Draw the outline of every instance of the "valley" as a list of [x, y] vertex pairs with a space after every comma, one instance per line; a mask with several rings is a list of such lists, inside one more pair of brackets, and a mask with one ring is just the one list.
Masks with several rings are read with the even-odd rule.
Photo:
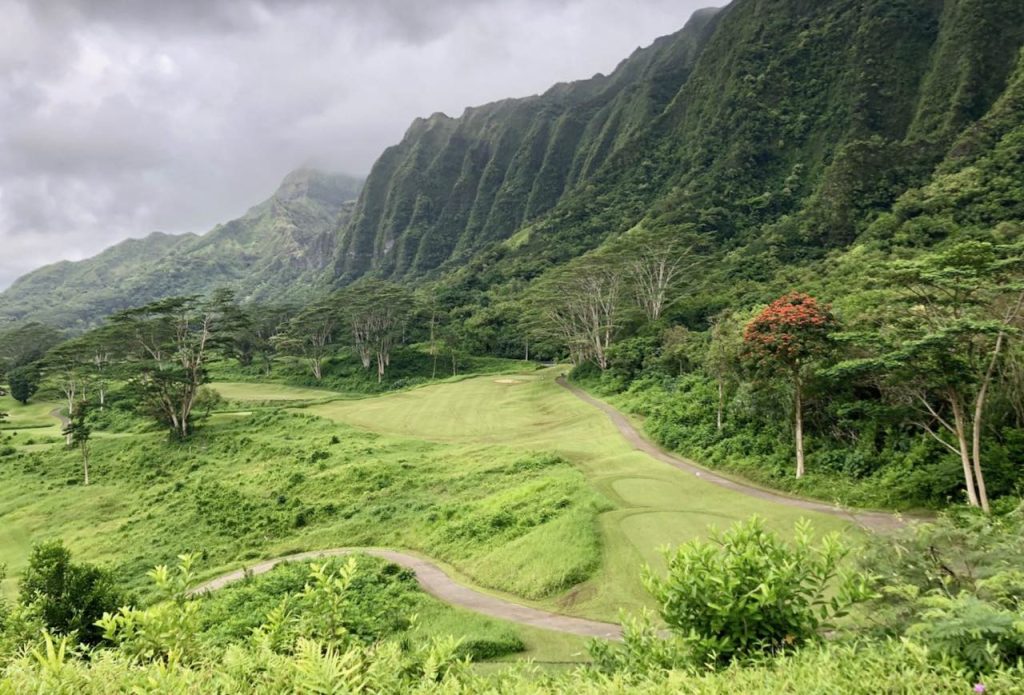
[[[607, 49], [587, 22], [613, 16], [599, 3], [383, 3], [371, 10], [315, 1], [182, 4], [142, 18], [77, 3], [51, 15], [27, 5], [2, 17], [32, 27], [87, 27], [54, 61], [67, 64], [71, 97], [114, 89], [97, 120], [126, 111], [153, 132], [91, 137], [53, 115], [63, 85], [19, 62], [5, 93], [31, 101], [0, 146], [0, 273], [33, 268], [0, 291], [0, 693], [315, 693], [497, 695], [720, 693], [1024, 693], [1024, 4], [1017, 0], [733, 0], [720, 7], [638, 3], [603, 32], [671, 10], [684, 18], [595, 75], [513, 88], [501, 79], [550, 51], [566, 64], [573, 40]], [[196, 57], [215, 44], [230, 58], [232, 79], [209, 85]], [[131, 60], [102, 60], [81, 46], [133, 36]], [[473, 107], [431, 85], [442, 75], [448, 86], [485, 95]], [[359, 35], [339, 54], [306, 55], [351, 30]], [[263, 199], [241, 215], [230, 210], [258, 181]], [[189, 45], [184, 62], [163, 51], [164, 31]], [[291, 51], [238, 50], [246, 41], [291, 44]], [[555, 22], [526, 43], [499, 38]], [[6, 157], [53, 140], [61, 152]], [[193, 129], [189, 113], [225, 109]], [[180, 235], [133, 228], [165, 221]], [[292, 162], [271, 176], [260, 162]]]
[[[140, 571], [210, 542], [209, 561], [197, 569], [201, 577], [288, 552], [345, 546], [385, 546], [418, 551], [444, 564], [456, 578], [519, 602], [564, 614], [614, 622], [620, 610], [651, 605], [639, 579], [643, 563], [663, 567], [659, 549], [704, 534], [708, 524], [724, 527], [758, 513], [772, 528], [788, 533], [797, 519], [810, 518], [821, 532], [856, 528], [848, 519], [773, 503], [735, 492], [678, 471], [634, 448], [601, 412], [556, 384], [557, 369], [468, 378], [384, 396], [355, 399], [323, 390], [255, 383], [212, 384], [232, 405], [211, 418], [210, 432], [188, 448], [209, 453], [183, 473], [171, 468], [187, 451], [167, 450], [166, 481], [150, 474], [126, 485], [98, 461], [89, 488], [74, 484], [75, 456], [57, 455], [59, 427], [48, 411], [56, 402], [14, 412], [5, 429], [33, 426], [11, 438], [27, 449], [40, 451], [39, 464], [25, 466], [22, 476], [7, 477], [0, 503], [9, 539], [2, 558], [14, 575], [23, 567], [32, 539], [63, 537], [80, 557]], [[232, 551], [230, 531], [251, 523], [218, 505], [217, 518], [198, 514], [178, 518], [199, 481], [215, 474], [219, 497], [236, 502], [257, 518], [278, 512], [277, 493], [302, 500], [302, 509], [315, 509], [301, 528], [287, 529], [268, 523], [269, 540], [254, 532]], [[437, 521], [412, 529], [410, 513], [396, 508], [407, 503], [423, 509], [429, 519], [460, 495], [481, 499], [467, 508], [475, 518], [460, 520], [466, 524], [484, 523], [479, 540], [459, 535], [451, 542], [436, 538]], [[151, 434], [119, 433], [97, 438], [95, 447], [127, 463], [131, 450], [147, 457], [160, 450]], [[472, 483], [501, 472], [500, 463], [539, 472], [509, 489]], [[221, 460], [227, 437], [243, 434], [272, 448], [266, 453], [244, 445], [232, 458]], [[332, 486], [369, 476], [357, 491], [375, 490], [366, 502]], [[427, 478], [428, 486], [402, 492], [410, 483], [392, 477], [407, 468], [411, 479]], [[500, 513], [510, 513], [514, 531], [485, 527]], [[53, 492], [40, 500], [31, 491], [38, 474]], [[128, 540], [144, 530], [154, 547], [143, 549]], [[336, 469], [347, 462], [368, 473], [340, 475]], [[146, 494], [134, 487], [145, 480], [157, 485]], [[329, 514], [321, 512], [320, 500], [339, 508]], [[291, 427], [304, 434], [300, 444], [288, 433]], [[143, 512], [142, 500], [160, 500]], [[319, 459], [330, 464], [306, 463], [303, 456]], [[96, 533], [97, 524], [111, 533]]]

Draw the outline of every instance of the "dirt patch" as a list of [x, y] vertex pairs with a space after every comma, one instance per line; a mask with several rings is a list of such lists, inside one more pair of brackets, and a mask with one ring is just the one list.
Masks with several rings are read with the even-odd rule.
[[520, 380], [508, 378], [503, 378], [501, 379], [496, 379], [494, 383], [503, 384], [517, 384], [524, 383]]

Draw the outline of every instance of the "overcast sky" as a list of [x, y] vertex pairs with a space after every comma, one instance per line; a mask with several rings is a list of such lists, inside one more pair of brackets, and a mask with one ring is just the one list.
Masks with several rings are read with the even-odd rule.
[[413, 118], [441, 111], [457, 116], [467, 106], [540, 92], [554, 83], [608, 72], [634, 49], [681, 27], [696, 8], [725, 3], [721, 0], [0, 0], [0, 290], [23, 273], [55, 260], [84, 258], [123, 238], [154, 232], [203, 232], [267, 197], [287, 172], [304, 165], [365, 176], [381, 149], [398, 141]]

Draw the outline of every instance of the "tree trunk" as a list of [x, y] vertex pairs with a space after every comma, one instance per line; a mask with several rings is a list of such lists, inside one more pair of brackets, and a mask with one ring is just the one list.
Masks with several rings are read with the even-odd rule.
[[312, 369], [314, 376], [317, 381], [320, 381], [322, 377], [321, 361], [315, 358], [311, 360]]
[[[1005, 338], [1005, 331], [1000, 331], [997, 337], [990, 360], [975, 402], [974, 416], [972, 423], [972, 447], [973, 469], [976, 481], [979, 499], [982, 508], [986, 514], [990, 512], [988, 497], [981, 465], [981, 439], [984, 408], [987, 397], [987, 391], [995, 372]], [[1016, 307], [1007, 317], [1007, 323], [1019, 312], [1019, 308], [1024, 302], [1024, 294], [1021, 294]]]
[[972, 471], [973, 465], [968, 447], [963, 408], [958, 395], [950, 393], [949, 400], [953, 411], [955, 428], [968, 496], [969, 504], [976, 507], [980, 507], [974, 475]]
[[723, 427], [724, 394], [724, 384], [722, 380], [718, 380], [718, 394], [717, 415], [716, 420], [717, 430], [721, 431]]
[[89, 473], [89, 467], [88, 450], [87, 446], [83, 444], [82, 447], [83, 467], [84, 475], [84, 485], [88, 486], [90, 482]]
[[796, 465], [796, 478], [802, 478], [805, 471], [804, 449], [803, 442], [802, 409], [802, 385], [799, 376], [795, 377], [795, 427]]

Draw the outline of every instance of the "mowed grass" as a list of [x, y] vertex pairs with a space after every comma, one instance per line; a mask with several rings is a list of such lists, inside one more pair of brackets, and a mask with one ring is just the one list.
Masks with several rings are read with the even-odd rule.
[[6, 541], [2, 558], [14, 576], [23, 569], [32, 542], [61, 536], [81, 558], [112, 564], [125, 582], [144, 587], [144, 572], [157, 563], [173, 563], [180, 552], [201, 552], [204, 576], [259, 558], [324, 547], [381, 545], [417, 550], [445, 562], [473, 583], [519, 596], [541, 599], [560, 593], [593, 573], [599, 563], [600, 545], [596, 515], [609, 505], [569, 462], [547, 453], [493, 445], [445, 445], [360, 431], [311, 415], [266, 409], [250, 415], [236, 413], [215, 415], [198, 435], [184, 444], [172, 444], [159, 432], [95, 438], [92, 448], [92, 486], [81, 486], [78, 454], [58, 444], [0, 459], [0, 509]]
[[9, 396], [0, 396], [0, 412], [7, 412], [8, 418], [0, 423], [0, 451], [9, 446], [31, 446], [59, 441], [61, 436], [61, 422], [50, 414], [55, 409], [63, 406], [60, 402], [48, 400], [31, 400], [27, 405], [19, 403]]
[[[144, 572], [157, 563], [173, 564], [179, 552], [198, 551], [204, 578], [264, 558], [301, 550], [345, 546], [389, 546], [422, 552], [468, 583], [551, 610], [614, 621], [622, 609], [632, 611], [651, 603], [639, 579], [643, 563], [661, 564], [659, 549], [705, 534], [709, 523], [723, 527], [757, 512], [774, 528], [788, 532], [800, 517], [810, 517], [820, 531], [848, 528], [839, 518], [797, 510], [726, 490], [676, 470], [630, 447], [604, 414], [554, 383], [557, 370], [469, 378], [376, 397], [350, 400], [330, 392], [271, 384], [218, 384], [214, 387], [234, 403], [264, 404], [253, 412], [216, 414], [197, 437], [184, 444], [172, 444], [157, 432], [94, 439], [92, 486], [81, 487], [78, 455], [55, 444], [0, 460], [0, 517], [3, 529], [0, 559], [17, 575], [33, 541], [61, 536], [80, 558], [111, 564], [128, 584], [144, 587]], [[564, 662], [582, 658], [583, 640], [519, 628], [529, 654]]]
[[[595, 489], [613, 505], [598, 516], [601, 544], [601, 565], [594, 575], [564, 595], [547, 599], [546, 604], [560, 611], [614, 621], [621, 610], [652, 604], [640, 582], [640, 567], [646, 563], [663, 567], [660, 550], [706, 534], [709, 524], [722, 528], [756, 513], [766, 519], [770, 527], [788, 534], [799, 519], [808, 517], [819, 531], [850, 530], [850, 525], [840, 518], [792, 508], [731, 491], [677, 470], [632, 448], [605, 415], [556, 384], [557, 369], [534, 373], [479, 377], [454, 384], [442, 384], [357, 402], [338, 401], [308, 407], [306, 411], [372, 431], [457, 446], [478, 442], [517, 448], [552, 451], [574, 463]], [[574, 550], [560, 538], [551, 537], [533, 548], [540, 562]]]
[[209, 386], [222, 396], [226, 401], [245, 404], [275, 404], [290, 403], [298, 401], [315, 401], [342, 397], [344, 395], [327, 389], [288, 386], [274, 383], [216, 382]]

